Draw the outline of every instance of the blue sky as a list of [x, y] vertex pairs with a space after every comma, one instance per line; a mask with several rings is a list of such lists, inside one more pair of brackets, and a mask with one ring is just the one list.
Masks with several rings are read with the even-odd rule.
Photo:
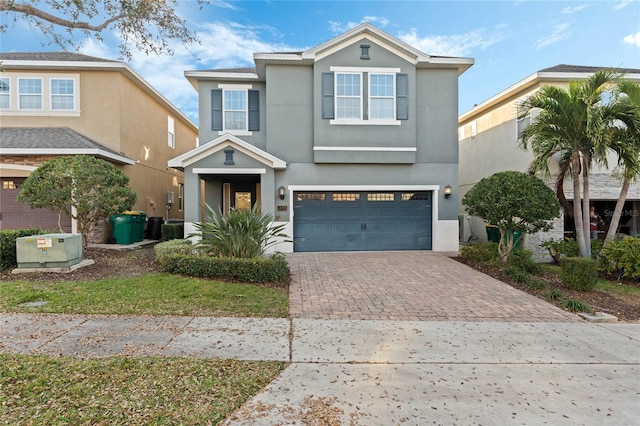
[[[174, 56], [149, 56], [135, 52], [129, 64], [153, 86], [197, 123], [197, 94], [184, 77], [184, 70], [208, 69], [253, 66], [253, 52], [300, 51], [316, 46], [363, 22], [367, 21], [390, 34], [428, 54], [475, 58], [475, 65], [460, 77], [460, 113], [465, 111], [542, 68], [562, 64], [640, 68], [640, 0], [582, 1], [335, 1], [214, 1], [199, 11], [194, 1], [180, 1], [179, 12], [197, 33], [201, 43], [185, 49], [181, 44], [173, 44]], [[37, 31], [19, 23], [1, 36], [1, 51], [56, 51]], [[107, 33], [102, 44], [91, 38], [84, 42], [79, 52], [105, 58], [118, 59], [118, 34]]]

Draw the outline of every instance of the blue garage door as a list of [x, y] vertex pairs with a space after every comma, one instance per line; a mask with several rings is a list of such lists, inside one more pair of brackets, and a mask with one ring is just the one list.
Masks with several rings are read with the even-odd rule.
[[294, 192], [294, 251], [300, 252], [319, 251], [368, 251], [391, 250], [430, 250], [432, 246], [432, 193], [427, 191], [422, 192], [399, 191], [395, 192]]

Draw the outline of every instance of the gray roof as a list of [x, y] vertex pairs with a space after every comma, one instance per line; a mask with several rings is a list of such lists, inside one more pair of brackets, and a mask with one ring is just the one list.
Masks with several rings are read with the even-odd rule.
[[100, 58], [72, 52], [0, 52], [0, 60], [32, 61], [65, 62], [63, 61], [78, 62], [115, 62], [119, 63], [122, 62], [108, 59]]
[[608, 67], [588, 66], [570, 65], [564, 64], [560, 64], [552, 67], [546, 68], [539, 71], [540, 72], [553, 72], [576, 73], [594, 73], [600, 70], [609, 70], [620, 73], [640, 73], [640, 69], [622, 68]]
[[38, 153], [45, 151], [52, 154], [60, 153], [61, 150], [76, 150], [78, 154], [91, 151], [97, 153], [98, 156], [120, 161], [125, 160], [133, 161], [123, 155], [92, 140], [82, 135], [67, 127], [56, 128], [48, 127], [37, 128], [27, 127], [4, 127], [0, 129], [0, 151], [7, 153], [27, 155]]

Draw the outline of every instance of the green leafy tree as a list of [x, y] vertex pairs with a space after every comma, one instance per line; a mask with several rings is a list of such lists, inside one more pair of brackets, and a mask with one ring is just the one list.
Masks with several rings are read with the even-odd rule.
[[24, 183], [18, 196], [18, 201], [27, 202], [31, 208], [44, 208], [68, 215], [77, 221], [78, 230], [82, 235], [85, 247], [96, 222], [105, 219], [109, 216], [131, 209], [137, 198], [136, 194], [128, 187], [129, 177], [108, 162], [91, 156], [81, 155], [74, 156], [62, 156], [46, 163], [31, 173]]
[[[66, 50], [70, 47], [75, 50], [78, 46], [74, 37], [79, 32], [87, 37], [93, 36], [101, 42], [104, 31], [117, 31], [121, 39], [120, 52], [125, 57], [131, 57], [131, 46], [146, 53], [172, 53], [168, 41], [176, 38], [184, 44], [190, 44], [197, 41], [195, 34], [177, 12], [178, 0], [13, 0], [0, 0], [0, 12], [10, 18], [14, 24], [18, 20], [25, 20], [34, 28], [38, 29], [48, 40], [51, 44], [55, 44]], [[197, 4], [200, 8], [208, 0], [197, 0]], [[4, 24], [0, 26], [0, 32], [6, 31], [8, 25]]]
[[197, 247], [212, 255], [220, 255], [225, 257], [246, 258], [254, 258], [262, 256], [272, 246], [283, 241], [290, 241], [289, 237], [284, 233], [284, 225], [273, 226], [273, 218], [269, 213], [261, 214], [256, 203], [251, 210], [245, 209], [234, 209], [227, 215], [220, 213], [216, 214], [210, 206], [206, 205], [208, 221], [194, 224], [198, 232], [190, 235], [190, 237], [197, 236], [200, 240]]
[[461, 200], [470, 215], [477, 216], [483, 219], [489, 224], [499, 228], [501, 237], [497, 248], [502, 261], [505, 265], [514, 245], [514, 233], [519, 230], [525, 233], [533, 233], [550, 229], [551, 225], [549, 221], [560, 216], [560, 206], [552, 190], [540, 179], [531, 175], [515, 171], [497, 172], [489, 177], [482, 179], [469, 190]]
[[[603, 94], [610, 89], [616, 80], [616, 75], [608, 71], [598, 71], [585, 81], [571, 81], [568, 89], [552, 86], [545, 86], [518, 106], [518, 117], [523, 118], [534, 110], [540, 112], [520, 135], [520, 146], [525, 150], [531, 148], [535, 157], [529, 169], [533, 173], [541, 173], [550, 176], [549, 164], [553, 157], [559, 160], [559, 171], [556, 176], [555, 188], [557, 196], [566, 212], [571, 212], [575, 223], [576, 233], [580, 256], [590, 258], [589, 205], [589, 172], [594, 160], [601, 161], [605, 158], [610, 128], [617, 118], [614, 109], [608, 104], [602, 102]], [[573, 208], [570, 208], [563, 191], [564, 183], [567, 178], [572, 179], [574, 199]]]

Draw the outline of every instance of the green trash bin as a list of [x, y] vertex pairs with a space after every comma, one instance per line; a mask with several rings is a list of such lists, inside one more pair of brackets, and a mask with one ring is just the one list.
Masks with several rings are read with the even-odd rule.
[[[485, 225], [487, 234], [487, 238], [489, 242], [493, 242], [498, 243], [500, 242], [500, 237], [501, 237], [499, 228], [495, 226], [491, 225]], [[522, 231], [517, 229], [514, 233], [514, 246], [518, 246], [522, 235]]]
[[133, 242], [139, 242], [143, 241], [144, 237], [144, 230], [146, 219], [146, 212], [129, 212], [133, 219], [132, 234], [132, 238]]
[[123, 244], [125, 245], [132, 244], [133, 240], [133, 234], [132, 230], [134, 225], [134, 220], [132, 215], [124, 214], [118, 215], [112, 215], [109, 219], [113, 225], [112, 236], [115, 240], [116, 244]]

